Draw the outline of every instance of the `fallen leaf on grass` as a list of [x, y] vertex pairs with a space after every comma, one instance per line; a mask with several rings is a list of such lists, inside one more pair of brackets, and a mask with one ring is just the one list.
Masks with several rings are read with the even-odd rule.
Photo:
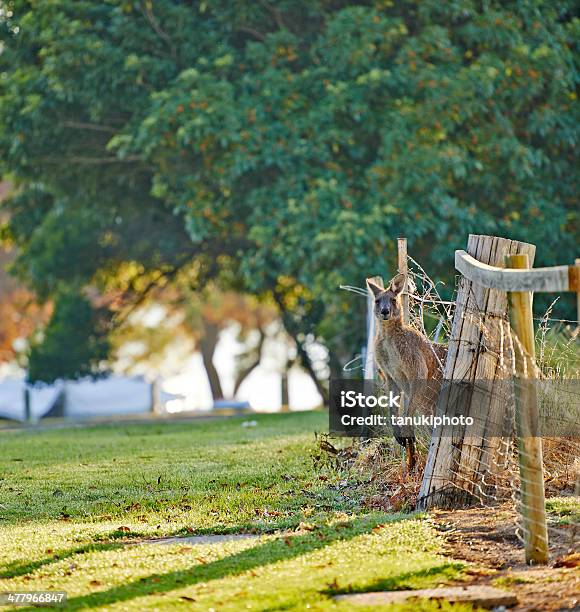
[[298, 529], [300, 531], [313, 531], [317, 529], [316, 525], [306, 522], [300, 522]]
[[376, 510], [380, 510], [387, 511], [391, 509], [391, 505], [389, 500], [385, 499], [384, 495], [374, 495], [364, 499], [364, 505], [371, 509]]
[[180, 596], [180, 599], [186, 601], [194, 602], [197, 600], [194, 598], [189, 596], [183, 595], [185, 596]]
[[272, 516], [282, 516], [283, 513], [278, 511], [264, 509], [261, 514], [265, 517]]
[[580, 553], [574, 553], [559, 558], [554, 562], [554, 567], [558, 568], [560, 567], [573, 568], [580, 567]]
[[462, 571], [467, 575], [474, 576], [490, 576], [496, 574], [497, 570], [493, 569], [483, 568], [467, 568]]
[[103, 583], [101, 581], [97, 580], [91, 580], [89, 583], [90, 586], [93, 587], [98, 587], [103, 585]]
[[321, 564], [313, 566], [314, 568], [319, 569], [325, 568], [334, 565], [334, 562], [332, 561], [328, 561], [328, 562]]
[[323, 439], [320, 443], [320, 449], [326, 452], [337, 455], [339, 451], [330, 443], [324, 440]]
[[121, 526], [117, 528], [117, 531], [125, 532], [129, 532], [132, 530], [129, 527], [125, 526]]

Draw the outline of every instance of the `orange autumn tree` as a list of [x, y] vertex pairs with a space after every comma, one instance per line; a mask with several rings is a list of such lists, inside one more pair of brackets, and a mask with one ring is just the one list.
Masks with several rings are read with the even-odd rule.
[[0, 363], [6, 363], [20, 360], [20, 351], [18, 345], [19, 340], [27, 341], [33, 334], [49, 317], [51, 309], [50, 305], [40, 305], [35, 301], [32, 293], [20, 287], [6, 291], [0, 279]]
[[[51, 308], [50, 302], [41, 306], [35, 299], [34, 294], [18, 284], [8, 273], [7, 269], [13, 258], [8, 243], [5, 248], [0, 250], [0, 363], [7, 363], [20, 360], [21, 354], [18, 345], [19, 340], [27, 341], [33, 334], [50, 316]], [[0, 185], [0, 202], [9, 194], [11, 187], [7, 181], [2, 181]], [[3, 220], [0, 216], [0, 232]]]

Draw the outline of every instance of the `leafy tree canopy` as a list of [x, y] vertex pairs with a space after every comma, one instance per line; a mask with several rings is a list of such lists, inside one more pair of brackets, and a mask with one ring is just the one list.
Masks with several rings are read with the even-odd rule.
[[45, 331], [42, 341], [32, 345], [28, 366], [29, 370], [28, 375], [30, 380], [51, 382], [58, 378], [76, 378], [103, 371], [103, 365], [109, 351], [107, 323], [99, 309], [94, 309], [87, 299], [73, 291], [64, 290], [59, 293], [54, 306], [54, 311]]
[[16, 267], [44, 296], [55, 292], [62, 283], [83, 285], [104, 271], [114, 277], [123, 262], [138, 262], [141, 270], [169, 270], [185, 261], [197, 261], [201, 284], [220, 273], [229, 283], [257, 293], [273, 292], [288, 328], [305, 352], [312, 337], [324, 340], [337, 364], [361, 341], [360, 309], [336, 289], [341, 282], [361, 285], [366, 274], [386, 274], [396, 235], [408, 236], [412, 253], [433, 273], [451, 275], [453, 250], [464, 245], [468, 231], [504, 235], [538, 244], [537, 264], [565, 263], [571, 258], [578, 239], [577, 173], [574, 149], [578, 139], [577, 70], [575, 48], [580, 28], [570, 1], [380, 0], [366, 2], [285, 0], [275, 2], [82, 0], [1, 0], [0, 151], [3, 172], [12, 175], [19, 191], [9, 204], [9, 234], [22, 252]]

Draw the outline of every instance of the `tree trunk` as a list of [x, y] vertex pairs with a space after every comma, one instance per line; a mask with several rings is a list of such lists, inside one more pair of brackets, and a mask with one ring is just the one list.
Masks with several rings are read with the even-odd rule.
[[238, 373], [235, 383], [233, 392], [233, 396], [235, 397], [239, 389], [244, 381], [251, 373], [260, 363], [261, 359], [263, 346], [266, 338], [266, 335], [263, 329], [259, 328], [260, 337], [257, 345], [255, 349], [257, 353], [255, 360], [249, 365]]
[[213, 399], [215, 401], [219, 400], [224, 398], [221, 382], [217, 371], [213, 362], [213, 358], [219, 337], [219, 328], [214, 324], [205, 320], [203, 321], [204, 329], [203, 334], [200, 340], [200, 350], [207, 375]]
[[274, 290], [272, 294], [276, 303], [280, 310], [284, 327], [286, 331], [294, 341], [296, 346], [298, 360], [300, 364], [306, 371], [314, 383], [318, 392], [322, 398], [324, 405], [328, 406], [329, 402], [329, 391], [318, 378], [315, 371], [311, 360], [306, 350], [298, 339], [299, 332], [295, 327], [291, 319], [290, 313], [286, 309], [281, 295]]
[[288, 369], [285, 369], [281, 375], [281, 412], [289, 412], [290, 408], [289, 403], [289, 388], [288, 373]]
[[325, 406], [328, 406], [329, 402], [329, 392], [328, 390], [319, 379], [315, 371], [311, 360], [306, 350], [302, 345], [297, 338], [293, 336], [296, 346], [298, 357], [302, 366], [310, 376], [314, 383], [318, 392], [322, 398]]

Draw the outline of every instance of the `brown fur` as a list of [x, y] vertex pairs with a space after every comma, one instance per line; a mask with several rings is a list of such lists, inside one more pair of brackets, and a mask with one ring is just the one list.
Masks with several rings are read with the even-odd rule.
[[[375, 296], [375, 316], [377, 320], [377, 332], [374, 346], [376, 363], [381, 377], [386, 384], [393, 383], [408, 397], [408, 414], [421, 413], [432, 414], [443, 374], [442, 369], [448, 349], [443, 345], [430, 342], [428, 338], [411, 326], [403, 322], [401, 295], [406, 282], [406, 277], [400, 273], [392, 279], [386, 289], [378, 286], [371, 280], [367, 278], [367, 284]], [[433, 385], [425, 385], [426, 380], [438, 381]]]

